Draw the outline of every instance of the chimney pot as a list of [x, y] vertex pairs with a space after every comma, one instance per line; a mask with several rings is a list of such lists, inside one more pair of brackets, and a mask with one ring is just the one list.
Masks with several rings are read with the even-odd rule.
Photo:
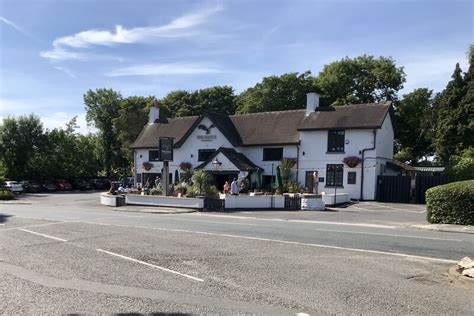
[[312, 93], [307, 93], [306, 115], [307, 116], [308, 116], [316, 110], [319, 106], [319, 94], [318, 94], [314, 92], [310, 92]]
[[155, 123], [155, 121], [159, 119], [159, 107], [155, 105], [151, 107], [150, 106], [149, 117], [149, 124], [151, 124]]

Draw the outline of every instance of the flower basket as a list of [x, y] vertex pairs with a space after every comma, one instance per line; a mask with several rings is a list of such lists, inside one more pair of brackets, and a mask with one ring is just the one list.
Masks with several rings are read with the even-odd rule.
[[362, 159], [360, 157], [354, 156], [348, 156], [343, 159], [343, 161], [348, 167], [353, 168], [354, 168], [362, 162]]
[[181, 162], [179, 166], [181, 170], [190, 170], [192, 168], [192, 164], [188, 162]]
[[143, 164], [143, 168], [147, 171], [151, 170], [153, 168], [153, 164], [149, 162], [144, 162]]

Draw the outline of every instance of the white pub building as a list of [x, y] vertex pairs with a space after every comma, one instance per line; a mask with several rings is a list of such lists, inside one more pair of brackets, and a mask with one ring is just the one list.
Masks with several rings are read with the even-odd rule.
[[[284, 158], [294, 160], [294, 181], [303, 185], [309, 192], [313, 191], [314, 184], [318, 183], [318, 191], [332, 193], [336, 189], [338, 193], [348, 193], [351, 199], [364, 200], [375, 200], [377, 175], [384, 174], [386, 162], [392, 160], [394, 136], [392, 107], [390, 103], [349, 105], [334, 107], [319, 107], [319, 94], [308, 92], [306, 109], [237, 115], [228, 115], [206, 112], [199, 116], [172, 118], [160, 118], [158, 107], [151, 107], [149, 121], [133, 144], [135, 165], [135, 182], [144, 184], [149, 179], [150, 183], [161, 174], [163, 163], [158, 160], [158, 142], [161, 137], [170, 137], [174, 139], [174, 159], [169, 164], [170, 182], [174, 183], [182, 172], [181, 167], [187, 165], [194, 169], [204, 169], [213, 174], [215, 183], [221, 192], [224, 182], [237, 178], [247, 177], [251, 190], [258, 186], [269, 189], [276, 172], [276, 168]], [[347, 160], [356, 161], [356, 165], [347, 163]]]

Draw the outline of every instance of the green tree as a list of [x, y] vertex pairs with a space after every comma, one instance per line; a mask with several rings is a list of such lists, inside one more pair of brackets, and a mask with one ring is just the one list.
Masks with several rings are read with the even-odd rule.
[[126, 158], [129, 162], [133, 162], [133, 152], [130, 148], [130, 146], [136, 139], [146, 123], [148, 119], [148, 114], [150, 107], [157, 103], [157, 99], [153, 96], [145, 97], [132, 96], [122, 100], [116, 117], [112, 119], [115, 134], [120, 144], [120, 151], [122, 156]]
[[278, 76], [272, 76], [263, 78], [262, 82], [258, 83], [253, 87], [249, 88], [240, 94], [236, 99], [237, 113], [251, 113], [269, 111], [278, 111], [298, 109], [304, 108], [306, 104], [306, 95], [307, 93], [316, 91], [315, 80], [310, 71], [302, 73], [289, 73]]
[[159, 112], [168, 117], [181, 117], [185, 116], [200, 115], [204, 110], [225, 114], [233, 114], [235, 111], [234, 101], [235, 95], [232, 87], [228, 86], [215, 86], [190, 92], [183, 90], [178, 90], [170, 92], [159, 102], [163, 110]]
[[33, 166], [29, 165], [30, 160], [41, 151], [45, 143], [45, 136], [42, 124], [38, 116], [30, 115], [28, 116], [21, 116], [17, 118], [11, 117], [4, 118], [0, 128], [0, 158], [6, 177], [19, 180], [26, 178], [31, 173], [32, 169], [38, 169], [38, 166]]
[[402, 161], [408, 161], [415, 164], [419, 159], [432, 153], [430, 138], [430, 125], [426, 122], [429, 115], [431, 101], [432, 91], [426, 88], [419, 88], [410, 93], [404, 95], [402, 100], [398, 102], [395, 109], [396, 143], [398, 147], [398, 152], [395, 157]]
[[121, 144], [119, 140], [115, 128], [114, 130], [113, 120], [119, 116], [119, 110], [123, 101], [121, 94], [110, 89], [98, 89], [94, 91], [88, 90], [84, 96], [84, 103], [86, 106], [86, 118], [89, 123], [91, 123], [99, 130], [98, 134], [103, 148], [103, 153], [102, 162], [108, 175], [111, 173], [112, 169], [123, 166], [127, 164], [127, 160], [121, 153]]
[[319, 74], [317, 78], [317, 86], [328, 103], [332, 105], [341, 105], [355, 103], [367, 103], [394, 100], [396, 100], [397, 92], [402, 88], [405, 81], [405, 75], [403, 67], [397, 67], [395, 62], [392, 58], [364, 55], [352, 59], [347, 57], [324, 66], [323, 70]]
[[446, 169], [446, 174], [450, 176], [459, 181], [464, 180], [474, 180], [474, 147], [469, 147], [461, 152], [459, 155], [455, 155], [451, 157]]

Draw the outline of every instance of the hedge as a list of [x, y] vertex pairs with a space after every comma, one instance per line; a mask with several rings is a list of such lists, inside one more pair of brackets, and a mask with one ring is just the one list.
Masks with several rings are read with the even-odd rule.
[[3, 189], [0, 189], [0, 200], [10, 200], [14, 199], [14, 195], [11, 191]]
[[467, 181], [455, 182], [434, 187], [426, 191], [427, 215], [427, 221], [430, 223], [449, 224], [468, 225], [474, 225], [474, 180], [469, 180]]

